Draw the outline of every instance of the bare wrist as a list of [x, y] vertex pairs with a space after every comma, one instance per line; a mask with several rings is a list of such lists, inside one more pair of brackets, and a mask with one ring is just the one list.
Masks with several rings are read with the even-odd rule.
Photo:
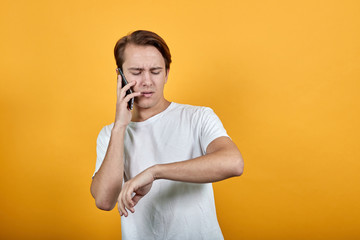
[[151, 167], [149, 169], [152, 175], [154, 180], [156, 180], [160, 179], [160, 168], [161, 168], [160, 164], [155, 164], [157, 165], [154, 165]]
[[112, 132], [116, 133], [121, 132], [125, 132], [127, 126], [121, 125], [114, 123], [114, 125], [112, 129]]

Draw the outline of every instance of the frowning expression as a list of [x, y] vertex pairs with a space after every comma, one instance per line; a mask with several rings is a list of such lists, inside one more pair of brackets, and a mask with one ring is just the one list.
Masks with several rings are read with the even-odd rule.
[[164, 86], [167, 81], [168, 76], [168, 72], [165, 67], [165, 62], [163, 57], [159, 51], [153, 46], [143, 46], [130, 44], [125, 47], [124, 56], [123, 71], [128, 82], [136, 81], [136, 85], [132, 88], [136, 92], [142, 92], [141, 96], [135, 98], [135, 104], [140, 108], [147, 108], [156, 107], [164, 101]]

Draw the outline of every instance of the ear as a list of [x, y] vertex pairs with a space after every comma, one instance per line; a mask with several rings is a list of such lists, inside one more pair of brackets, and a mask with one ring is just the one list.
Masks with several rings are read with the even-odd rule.
[[168, 79], [169, 74], [169, 70], [171, 69], [167, 69], [166, 71], [165, 82], [166, 84]]

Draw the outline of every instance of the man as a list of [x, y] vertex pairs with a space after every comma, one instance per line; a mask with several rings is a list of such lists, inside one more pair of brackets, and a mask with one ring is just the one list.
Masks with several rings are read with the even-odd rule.
[[[223, 239], [216, 215], [212, 185], [211, 183], [243, 174], [243, 159], [238, 149], [228, 136], [220, 120], [210, 108], [179, 104], [165, 100], [163, 91], [169, 75], [171, 56], [168, 47], [162, 38], [153, 32], [145, 31], [136, 31], [118, 40], [114, 52], [117, 65], [123, 72], [129, 83], [122, 88], [122, 79], [118, 73], [116, 113], [115, 121], [101, 130], [97, 139], [97, 158], [96, 167], [91, 186], [91, 192], [97, 207], [103, 210], [112, 210], [117, 202], [122, 224], [122, 239]], [[127, 103], [134, 97], [134, 110], [130, 110]], [[131, 88], [134, 92], [126, 96], [126, 91]]]

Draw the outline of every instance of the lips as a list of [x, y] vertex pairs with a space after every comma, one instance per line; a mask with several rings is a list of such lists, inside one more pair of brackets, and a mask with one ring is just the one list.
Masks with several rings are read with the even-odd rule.
[[152, 96], [154, 92], [148, 91], [144, 91], [140, 93], [143, 95], [141, 96], [150, 97]]

